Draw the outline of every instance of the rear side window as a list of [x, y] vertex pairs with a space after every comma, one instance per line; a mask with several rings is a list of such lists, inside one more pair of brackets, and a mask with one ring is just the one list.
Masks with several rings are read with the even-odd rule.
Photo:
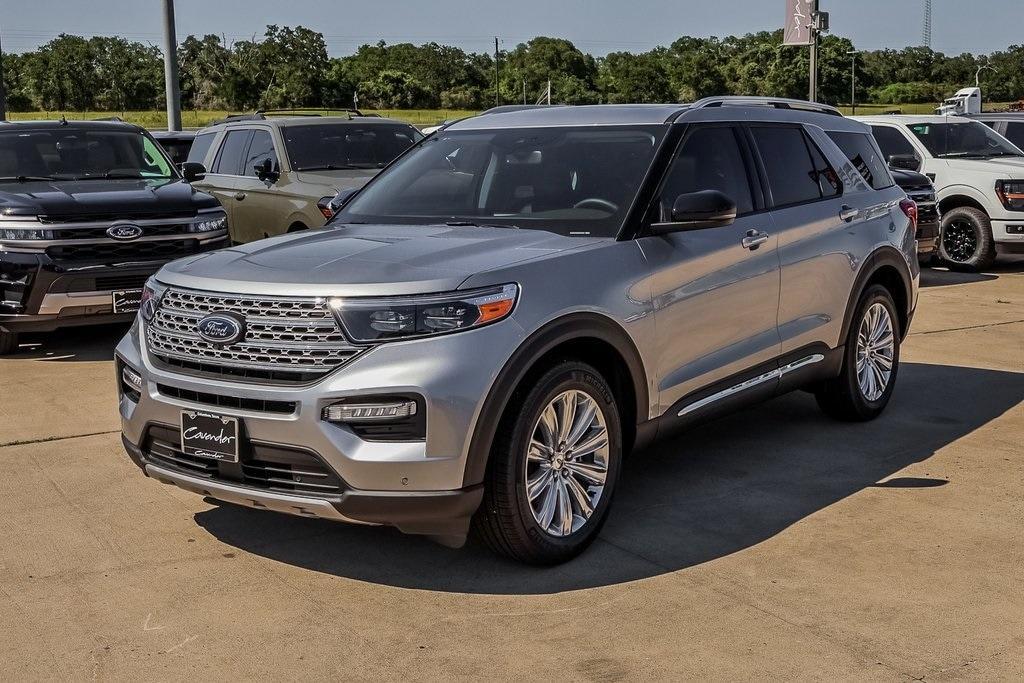
[[216, 132], [197, 135], [192, 144], [187, 157], [187, 162], [205, 163], [205, 158], [216, 136]]
[[704, 190], [718, 190], [735, 201], [738, 215], [753, 211], [753, 204], [747, 169], [733, 127], [707, 127], [697, 129], [685, 140], [666, 177], [660, 196], [661, 221], [668, 221], [673, 203], [679, 195]]
[[272, 169], [277, 170], [279, 166], [277, 157], [270, 132], [257, 128], [254, 132], [244, 164], [242, 174], [249, 176], [256, 177], [255, 166], [262, 164], [269, 158]]
[[751, 127], [765, 168], [775, 207], [812, 201], [837, 195], [840, 187], [837, 175], [811, 141], [807, 139], [802, 129], [794, 127]]
[[240, 175], [244, 156], [252, 130], [234, 130], [228, 132], [222, 145], [215, 163], [214, 173], [232, 175]]
[[918, 156], [913, 146], [903, 133], [897, 129], [889, 126], [872, 126], [872, 132], [886, 160], [895, 155], [909, 155]]
[[830, 131], [828, 135], [857, 169], [872, 188], [881, 189], [892, 186], [893, 182], [887, 166], [870, 135], [857, 133]]
[[1024, 149], [1024, 122], [1011, 122], [1007, 124], [1004, 136], [1019, 148]]

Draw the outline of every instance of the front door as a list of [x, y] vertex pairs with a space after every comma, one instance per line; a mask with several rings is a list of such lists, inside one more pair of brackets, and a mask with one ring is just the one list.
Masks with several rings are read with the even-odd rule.
[[[247, 242], [286, 232], [288, 228], [284, 223], [292, 208], [290, 204], [283, 200], [277, 184], [280, 166], [270, 130], [263, 128], [255, 128], [246, 152], [243, 157], [240, 171], [231, 197], [235, 239], [241, 242]], [[274, 175], [260, 178], [255, 169], [266, 161], [270, 160]]]
[[652, 270], [652, 296], [655, 313], [659, 413], [688, 396], [773, 361], [780, 351], [776, 322], [779, 296], [779, 266], [774, 231], [769, 213], [763, 211], [761, 194], [752, 182], [750, 151], [738, 128], [728, 125], [703, 125], [690, 128], [681, 144], [647, 218], [648, 222], [665, 221], [677, 195], [702, 190], [719, 190], [737, 204], [738, 219], [730, 226], [644, 237], [638, 240]]

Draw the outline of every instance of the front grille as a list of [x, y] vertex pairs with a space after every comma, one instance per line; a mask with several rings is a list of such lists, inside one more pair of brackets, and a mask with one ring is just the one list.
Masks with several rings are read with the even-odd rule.
[[144, 442], [143, 453], [146, 461], [184, 473], [260, 489], [328, 499], [338, 498], [345, 488], [341, 479], [317, 454], [307, 450], [257, 442], [242, 441], [238, 463], [224, 462], [187, 455], [180, 449], [180, 430], [171, 426], [155, 425], [149, 428]]
[[296, 402], [260, 399], [244, 398], [194, 391], [162, 384], [157, 385], [159, 393], [169, 397], [212, 406], [240, 409], [261, 412], [285, 413], [290, 414], [295, 412], [297, 406]]
[[[52, 230], [54, 240], [107, 240], [111, 239], [107, 232], [110, 226], [103, 226], [72, 228], [59, 228]], [[190, 224], [186, 223], [167, 223], [169, 224], [146, 225], [138, 225], [142, 230], [141, 238], [187, 234]], [[131, 220], [122, 222], [130, 224]]]
[[[147, 343], [152, 354], [165, 363], [199, 375], [228, 375], [246, 379], [267, 379], [300, 382], [316, 379], [347, 362], [359, 352], [358, 348], [349, 344], [323, 298], [269, 297], [219, 294], [172, 288], [164, 293], [155, 316], [147, 328]], [[226, 345], [214, 344], [200, 338], [197, 329], [198, 320], [214, 312], [231, 312], [245, 318], [245, 331], [241, 340]]]
[[198, 248], [198, 239], [183, 239], [179, 240], [143, 241], [120, 243], [92, 243], [88, 244], [51, 246], [46, 249], [46, 255], [57, 261], [73, 260], [78, 261], [110, 259], [161, 259], [166, 260], [188, 255], [196, 252]]

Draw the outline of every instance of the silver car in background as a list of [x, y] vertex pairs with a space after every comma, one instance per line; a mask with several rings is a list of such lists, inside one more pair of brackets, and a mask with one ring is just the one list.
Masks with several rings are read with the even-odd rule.
[[[607, 516], [626, 454], [682, 427], [796, 388], [810, 388], [826, 413], [844, 420], [872, 420], [886, 407], [896, 383], [900, 347], [916, 307], [918, 283], [913, 204], [894, 183], [868, 128], [829, 107], [787, 100], [712, 98], [689, 105], [559, 107], [490, 114], [453, 123], [421, 142], [348, 200], [327, 227], [184, 259], [164, 267], [148, 284], [137, 323], [116, 348], [123, 438], [129, 456], [148, 476], [218, 500], [298, 515], [394, 527], [458, 546], [473, 525], [492, 548], [527, 563], [556, 563], [577, 555], [594, 539]], [[843, 134], [845, 154], [832, 140]]]

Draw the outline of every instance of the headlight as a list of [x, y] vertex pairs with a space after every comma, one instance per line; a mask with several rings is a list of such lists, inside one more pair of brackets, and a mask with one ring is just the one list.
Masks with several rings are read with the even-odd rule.
[[351, 340], [359, 342], [370, 342], [429, 336], [466, 330], [495, 322], [507, 317], [513, 310], [520, 289], [515, 283], [501, 286], [437, 295], [399, 297], [383, 299], [331, 299], [330, 304]]
[[1024, 211], [1024, 180], [998, 180], [995, 187], [996, 193], [1005, 208], [1012, 211]]
[[227, 229], [227, 218], [225, 213], [221, 211], [206, 213], [200, 213], [192, 222], [189, 226], [188, 231], [194, 233], [210, 232]]
[[159, 283], [151, 276], [145, 284], [142, 292], [139, 310], [139, 316], [147, 323], [151, 321], [155, 314], [162, 296], [167, 287]]

